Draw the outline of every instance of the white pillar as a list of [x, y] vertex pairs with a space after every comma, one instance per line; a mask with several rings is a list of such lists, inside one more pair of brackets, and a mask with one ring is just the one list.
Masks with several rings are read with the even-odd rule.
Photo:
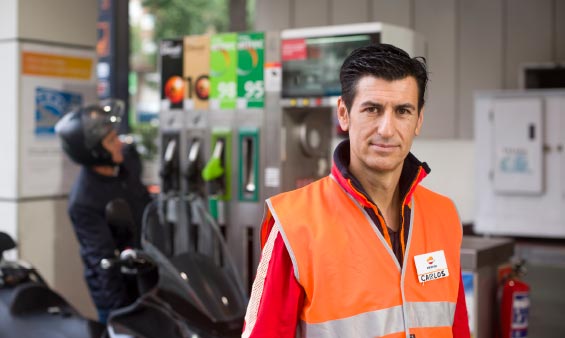
[[84, 314], [94, 318], [95, 312], [86, 288], [76, 239], [66, 212], [68, 192], [79, 168], [67, 160], [61, 150], [60, 143], [52, 129], [59, 116], [71, 102], [84, 103], [93, 102], [96, 98], [96, 53], [98, 0], [1, 0], [0, 5], [0, 54], [2, 58], [0, 65], [0, 153], [0, 229], [14, 236], [19, 245], [17, 255], [35, 266], [51, 286], [61, 293]]

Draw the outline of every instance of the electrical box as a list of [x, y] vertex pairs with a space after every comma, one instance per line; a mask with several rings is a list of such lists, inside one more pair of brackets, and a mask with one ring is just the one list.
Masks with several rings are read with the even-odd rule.
[[476, 196], [476, 208], [475, 231], [484, 234], [519, 236], [565, 238], [565, 132], [565, 90], [517, 90], [515, 91], [494, 91], [477, 93], [475, 97]]
[[494, 188], [496, 193], [519, 194], [542, 194], [542, 169], [543, 165], [542, 148], [543, 131], [542, 126], [542, 98], [504, 98], [493, 100], [493, 117], [494, 143]]

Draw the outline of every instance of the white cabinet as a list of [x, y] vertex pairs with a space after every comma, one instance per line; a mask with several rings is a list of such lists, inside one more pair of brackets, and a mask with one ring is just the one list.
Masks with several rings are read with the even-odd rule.
[[492, 126], [494, 141], [492, 150], [493, 154], [494, 189], [496, 193], [519, 194], [541, 194], [543, 190], [542, 181], [544, 159], [542, 155], [543, 149], [543, 132], [542, 123], [543, 117], [542, 98], [509, 98], [495, 99], [493, 103], [492, 118]]
[[484, 234], [536, 237], [565, 238], [565, 90], [495, 91], [478, 93], [475, 97], [475, 179], [476, 187], [475, 196], [476, 208], [475, 231]]

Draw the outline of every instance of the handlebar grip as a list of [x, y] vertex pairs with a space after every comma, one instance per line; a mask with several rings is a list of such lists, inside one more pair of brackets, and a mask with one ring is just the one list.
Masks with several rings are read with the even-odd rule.
[[103, 270], [107, 270], [111, 268], [114, 265], [115, 261], [116, 260], [110, 259], [105, 258], [100, 261], [100, 266]]
[[100, 263], [100, 267], [104, 270], [110, 269], [114, 267], [121, 267], [122, 273], [129, 274], [136, 274], [138, 271], [138, 269], [144, 269], [153, 266], [153, 262], [149, 259], [141, 252], [134, 249], [126, 249], [120, 253], [119, 257], [113, 258], [105, 258], [101, 259]]

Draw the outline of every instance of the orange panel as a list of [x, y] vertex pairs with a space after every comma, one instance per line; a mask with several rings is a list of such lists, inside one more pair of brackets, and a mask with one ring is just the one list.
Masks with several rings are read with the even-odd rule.
[[22, 73], [25, 75], [33, 75], [53, 77], [67, 78], [87, 80], [92, 77], [92, 69], [93, 61], [91, 58], [77, 57], [31, 52], [22, 52]]

